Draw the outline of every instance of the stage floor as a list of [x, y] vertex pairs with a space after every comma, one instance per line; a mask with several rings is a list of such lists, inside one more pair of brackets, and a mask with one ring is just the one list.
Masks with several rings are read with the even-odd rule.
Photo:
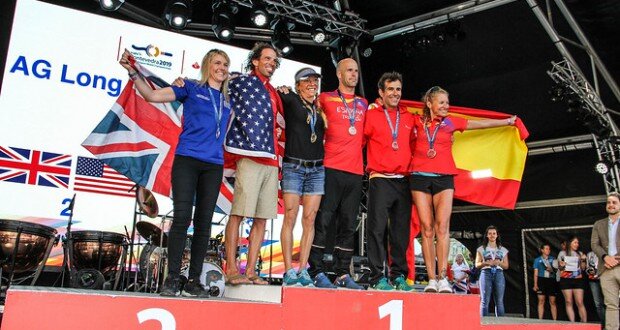
[[599, 324], [587, 324], [509, 317], [479, 317], [479, 295], [436, 294], [370, 291], [337, 290], [293, 287], [242, 285], [235, 287], [227, 286], [222, 298], [200, 299], [168, 297], [147, 293], [22, 286], [13, 286], [8, 291], [2, 323], [2, 329], [89, 329], [201, 329], [214, 327], [228, 329], [245, 329], [254, 327], [258, 329], [491, 329], [539, 329], [543, 330], [564, 329], [600, 329]]

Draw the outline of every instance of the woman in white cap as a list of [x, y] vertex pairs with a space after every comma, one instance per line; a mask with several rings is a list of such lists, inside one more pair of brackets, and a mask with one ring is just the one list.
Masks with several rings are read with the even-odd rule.
[[[313, 286], [313, 282], [306, 269], [311, 246], [314, 236], [314, 222], [324, 190], [325, 171], [323, 165], [324, 150], [323, 145], [323, 140], [326, 123], [322, 114], [314, 102], [318, 93], [319, 79], [321, 75], [311, 68], [303, 68], [295, 74], [295, 93], [279, 93], [283, 103], [286, 129], [285, 155], [283, 159], [282, 172], [282, 189], [285, 208], [284, 222], [281, 231], [281, 242], [286, 272], [284, 276], [283, 285], [292, 285]], [[299, 254], [299, 267], [296, 271], [292, 265], [293, 239], [293, 230], [299, 210], [300, 200], [303, 207], [302, 222], [303, 229]]]

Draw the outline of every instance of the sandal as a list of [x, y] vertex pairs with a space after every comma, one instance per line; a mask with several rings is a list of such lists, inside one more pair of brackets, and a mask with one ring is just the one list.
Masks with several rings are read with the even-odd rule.
[[238, 274], [228, 275], [226, 277], [226, 285], [230, 285], [235, 286], [242, 284], [253, 284], [253, 282], [244, 275], [237, 273]]
[[265, 285], [269, 284], [268, 282], [259, 276], [257, 275], [253, 275], [248, 277], [248, 280], [251, 281], [252, 284], [257, 285]]

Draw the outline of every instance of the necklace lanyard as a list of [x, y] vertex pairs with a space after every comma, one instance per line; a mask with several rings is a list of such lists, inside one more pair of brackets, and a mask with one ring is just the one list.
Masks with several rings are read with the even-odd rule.
[[400, 112], [397, 106], [396, 111], [396, 119], [395, 128], [391, 120], [387, 110], [385, 106], [383, 106], [383, 110], [390, 128], [392, 137], [392, 147], [394, 150], [398, 150], [399, 146], [398, 145], [397, 139], [398, 135], [400, 118]]
[[222, 117], [223, 111], [223, 96], [220, 92], [219, 109], [216, 107], [214, 97], [210, 87], [207, 87], [208, 90], [210, 95], [213, 108], [215, 113], [216, 121], [216, 134], [215, 132], [216, 139], [218, 139], [220, 135], [220, 125]]
[[[424, 129], [426, 134], [427, 140], [429, 144], [429, 148], [427, 152], [427, 156], [430, 158], [434, 158], [436, 156], [436, 152], [434, 148], [434, 144], [437, 136], [438, 131], [440, 127], [443, 122], [444, 118], [441, 119], [441, 120], [436, 126], [432, 135], [431, 137], [430, 131], [426, 122], [424, 124]], [[431, 122], [432, 124], [432, 119]]]
[[352, 108], [349, 108], [345, 99], [340, 90], [337, 90], [339, 96], [347, 112], [349, 120], [350, 125], [349, 129], [349, 133], [352, 135], [356, 134], [355, 122], [355, 118], [358, 100], [358, 98], [354, 96], [354, 99]]
[[311, 133], [310, 139], [311, 143], [312, 143], [316, 142], [317, 138], [316, 132], [315, 130], [317, 119], [317, 113], [316, 106], [313, 104], [308, 104], [304, 98], [300, 96], [299, 96], [307, 110], [308, 110], [306, 123], [310, 125]]

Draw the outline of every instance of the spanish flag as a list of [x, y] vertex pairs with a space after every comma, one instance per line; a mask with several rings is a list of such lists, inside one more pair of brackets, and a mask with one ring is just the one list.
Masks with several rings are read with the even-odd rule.
[[[509, 209], [514, 209], [518, 195], [528, 150], [524, 140], [528, 137], [529, 133], [521, 120], [518, 117], [515, 126], [508, 126], [459, 132], [455, 132], [452, 151], [459, 174], [455, 176], [455, 197], [468, 202], [488, 206]], [[451, 106], [450, 111], [451, 116], [464, 118], [468, 120], [495, 119], [508, 119], [512, 115], [485, 110]], [[401, 100], [401, 104], [406, 105], [410, 112], [422, 115], [422, 102]]]

